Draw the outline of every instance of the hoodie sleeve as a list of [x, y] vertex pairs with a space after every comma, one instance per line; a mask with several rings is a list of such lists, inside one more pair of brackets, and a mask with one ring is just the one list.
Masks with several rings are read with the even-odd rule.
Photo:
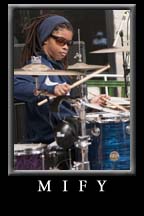
[[[25, 75], [26, 76], [14, 76], [14, 97], [19, 100], [25, 101], [26, 102], [36, 100], [37, 98], [34, 94], [35, 86], [35, 82], [34, 77]], [[48, 92], [53, 94], [54, 93], [54, 89], [55, 85], [46, 85], [45, 82], [44, 83], [46, 77], [44, 76], [39, 76], [39, 81], [38, 79], [40, 89], [43, 90], [47, 90]]]

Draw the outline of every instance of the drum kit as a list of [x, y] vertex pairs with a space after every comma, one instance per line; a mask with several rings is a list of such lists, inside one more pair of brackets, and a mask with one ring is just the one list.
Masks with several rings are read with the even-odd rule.
[[[41, 75], [64, 76], [62, 75], [71, 76], [80, 76], [81, 78], [70, 86], [70, 89], [80, 85], [83, 93], [81, 99], [71, 99], [74, 101], [73, 105], [77, 110], [78, 116], [73, 117], [79, 125], [79, 132], [77, 139], [74, 143], [75, 155], [75, 160], [72, 159], [71, 147], [67, 150], [64, 149], [55, 142], [47, 146], [48, 145], [40, 143], [38, 144], [14, 144], [14, 170], [59, 170], [61, 162], [65, 162], [67, 169], [72, 170], [126, 170], [130, 169], [130, 113], [128, 109], [130, 104], [130, 101], [122, 99], [121, 101], [117, 101], [116, 98], [111, 98], [110, 100], [106, 101], [109, 106], [105, 107], [88, 103], [86, 99], [86, 96], [83, 90], [85, 87], [84, 83], [88, 80], [92, 78], [97, 74], [109, 69], [110, 65], [103, 66], [101, 65], [89, 65], [79, 61], [78, 63], [68, 66], [68, 70], [53, 70], [46, 66], [45, 65], [33, 63], [26, 66], [21, 69], [17, 69], [14, 71], [14, 75], [29, 75], [34, 77], [36, 85], [36, 90], [39, 90], [41, 94], [43, 92], [38, 89], [38, 77]], [[128, 47], [124, 48], [115, 48], [91, 52], [94, 53], [108, 53], [129, 51]], [[90, 108], [96, 112], [86, 113], [86, 108]], [[48, 101], [48, 99], [46, 99], [37, 105], [40, 106]], [[84, 71], [94, 70], [95, 71], [87, 75]], [[57, 139], [61, 135], [60, 131], [57, 131]], [[45, 95], [49, 97], [50, 96], [47, 91]], [[63, 143], [65, 142], [65, 138], [63, 136]]]

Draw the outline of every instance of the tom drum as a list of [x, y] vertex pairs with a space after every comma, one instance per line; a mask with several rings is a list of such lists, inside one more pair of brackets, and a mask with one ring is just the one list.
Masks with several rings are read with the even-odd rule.
[[88, 156], [90, 164], [90, 169], [93, 170], [129, 170], [130, 168], [130, 121], [129, 114], [125, 113], [122, 113], [118, 115], [113, 114], [109, 113], [87, 113], [86, 117], [87, 121], [87, 134], [90, 135], [91, 140], [91, 144], [89, 146]]

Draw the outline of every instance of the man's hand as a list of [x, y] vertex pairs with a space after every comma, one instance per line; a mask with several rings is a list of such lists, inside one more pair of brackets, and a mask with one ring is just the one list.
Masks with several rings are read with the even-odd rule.
[[65, 95], [70, 91], [70, 85], [69, 85], [65, 83], [66, 84], [60, 84], [56, 85], [54, 89], [54, 93], [56, 96], [60, 96]]
[[102, 105], [100, 106], [105, 106], [107, 102], [107, 100], [111, 99], [109, 98], [111, 97], [104, 94], [102, 94], [97, 96], [96, 96], [91, 99], [90, 102], [90, 103], [95, 104]]

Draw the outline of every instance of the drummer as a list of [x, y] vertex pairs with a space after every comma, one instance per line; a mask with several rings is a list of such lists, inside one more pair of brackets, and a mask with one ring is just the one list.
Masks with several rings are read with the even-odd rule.
[[[73, 32], [73, 28], [71, 24], [65, 17], [57, 15], [50, 15], [46, 14], [32, 20], [24, 29], [27, 33], [22, 57], [23, 59], [23, 65], [31, 64], [31, 56], [41, 56], [41, 63], [49, 67], [50, 69], [65, 70], [67, 69], [67, 57], [69, 49], [72, 44]], [[45, 96], [35, 96], [34, 92], [36, 87], [35, 88], [34, 77], [28, 75], [22, 76], [18, 76], [14, 76], [14, 98], [19, 101], [19, 100], [25, 102], [27, 115], [26, 125], [27, 133], [27, 138], [26, 142], [31, 143], [43, 143], [48, 144], [52, 143], [55, 139], [54, 134], [54, 128], [61, 119], [64, 119], [68, 116], [73, 116], [75, 113], [75, 111], [66, 100], [60, 106], [59, 113], [55, 113], [51, 112], [50, 105], [51, 101], [40, 106], [37, 105], [38, 101], [39, 101], [45, 98]], [[63, 96], [68, 94], [73, 97], [76, 91], [70, 91], [71, 79], [67, 76], [45, 76], [41, 75], [43, 76], [39, 76], [39, 90], [46, 90], [47, 92], [56, 96]], [[99, 95], [91, 99], [91, 103], [96, 103], [101, 105], [105, 102], [101, 99], [108, 96], [104, 95]]]

